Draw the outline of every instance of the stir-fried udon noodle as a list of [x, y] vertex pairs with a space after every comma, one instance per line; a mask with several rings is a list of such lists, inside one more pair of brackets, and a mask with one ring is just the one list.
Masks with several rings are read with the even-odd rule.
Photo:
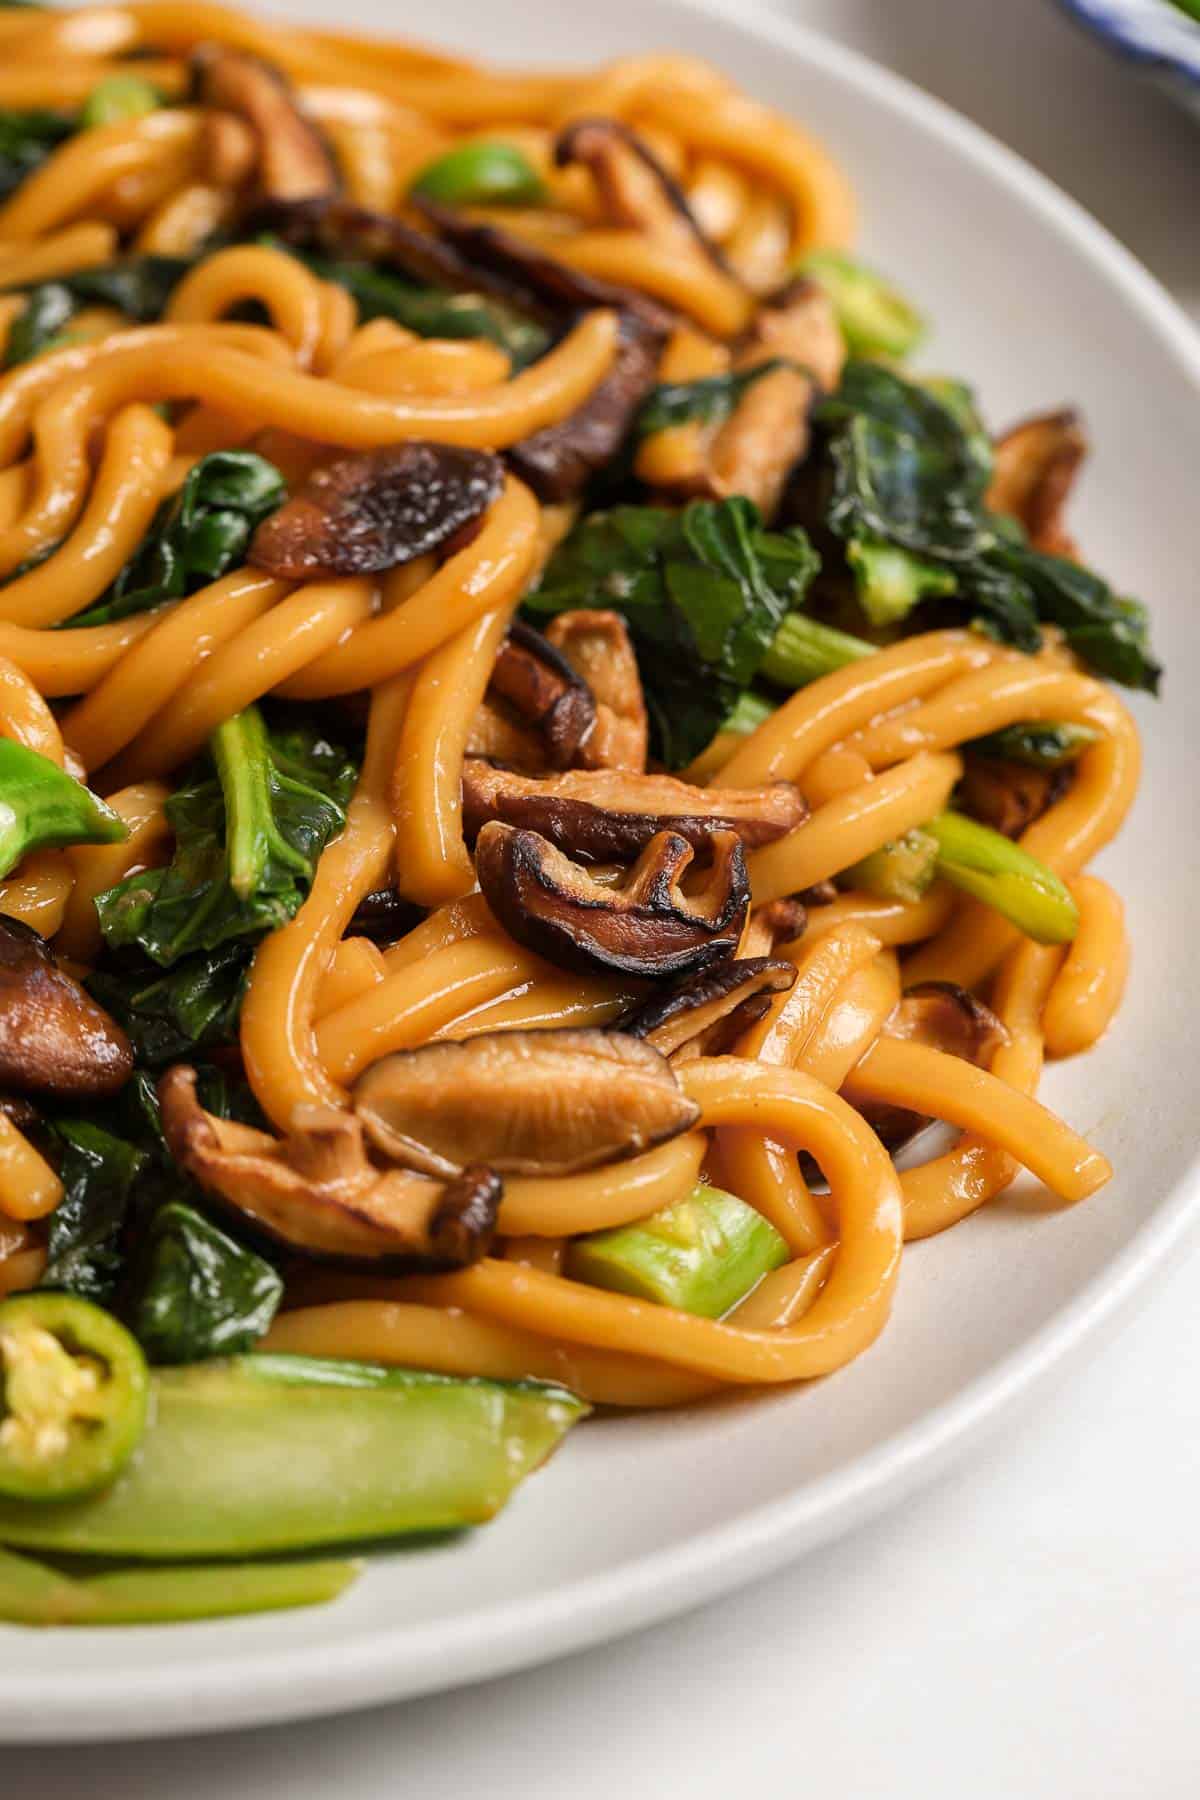
[[[0, 1295], [73, 1286], [135, 1324], [153, 1214], [135, 1182], [99, 1233], [62, 1151], [82, 1121], [139, 1156], [231, 1245], [268, 1262], [282, 1288], [240, 1344], [463, 1375], [557, 1381], [591, 1402], [644, 1408], [831, 1373], [867, 1348], [886, 1325], [908, 1241], [937, 1234], [1003, 1193], [1023, 1167], [1067, 1203], [1096, 1192], [1109, 1163], [1034, 1096], [1044, 1060], [1087, 1050], [1118, 1008], [1129, 957], [1120, 898], [1087, 866], [1118, 830], [1137, 788], [1138, 737], [1110, 682], [1154, 686], [1141, 612], [1085, 567], [1062, 514], [1084, 441], [1075, 415], [1050, 411], [990, 442], [968, 389], [920, 363], [912, 308], [848, 254], [856, 208], [837, 164], [801, 130], [686, 54], [631, 57], [588, 72], [507, 72], [401, 45], [266, 23], [214, 5], [148, 0], [90, 11], [1, 13], [0, 103], [12, 128], [0, 214], [0, 752], [0, 842]], [[933, 1120], [950, 1127], [918, 1161], [894, 1154]]]

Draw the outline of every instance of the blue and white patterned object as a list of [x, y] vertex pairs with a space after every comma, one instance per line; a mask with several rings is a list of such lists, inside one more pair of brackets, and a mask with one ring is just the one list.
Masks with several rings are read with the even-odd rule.
[[1107, 43], [1116, 52], [1141, 65], [1200, 117], [1200, 22], [1169, 0], [1058, 0], [1065, 10], [1090, 32]]

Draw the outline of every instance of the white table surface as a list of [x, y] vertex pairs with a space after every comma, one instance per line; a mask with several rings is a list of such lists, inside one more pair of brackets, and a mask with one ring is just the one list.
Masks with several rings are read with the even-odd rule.
[[[1018, 1428], [1010, 1427], [966, 1468], [879, 1522], [731, 1599], [607, 1648], [455, 1695], [311, 1725], [170, 1744], [2, 1752], [3, 1792], [42, 1800], [381, 1800], [385, 1797], [593, 1800], [809, 1795], [852, 1800], [1194, 1800], [1200, 1792], [1200, 1245], [1107, 1341], [1096, 1343]], [[790, 12], [879, 59], [955, 105], [1038, 164], [1117, 233], [1200, 319], [1200, 133], [1153, 91], [1125, 75], [1041, 0], [791, 0]]]

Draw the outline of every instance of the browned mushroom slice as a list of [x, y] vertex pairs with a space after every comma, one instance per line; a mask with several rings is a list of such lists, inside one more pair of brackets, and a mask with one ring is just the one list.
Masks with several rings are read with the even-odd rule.
[[541, 249], [491, 225], [477, 223], [449, 207], [412, 195], [413, 202], [441, 235], [442, 240], [468, 265], [478, 285], [514, 298], [523, 293], [560, 318], [575, 311], [601, 307], [638, 315], [665, 337], [671, 327], [671, 316], [665, 309], [633, 287], [623, 287], [564, 265]]
[[481, 829], [475, 851], [476, 876], [489, 907], [513, 939], [560, 967], [592, 973], [605, 969], [659, 980], [691, 973], [729, 958], [736, 947], [749, 906], [749, 887], [740, 840], [733, 831], [714, 831], [707, 842], [714, 860], [702, 887], [680, 885], [694, 858], [693, 846], [675, 832], [663, 831], [650, 841], [622, 888], [600, 884], [538, 833], [492, 821]]
[[986, 499], [989, 509], [1015, 517], [1023, 525], [1035, 549], [1073, 557], [1076, 548], [1064, 528], [1062, 516], [1075, 479], [1089, 448], [1078, 414], [1066, 409], [1030, 418], [1011, 428], [995, 441], [993, 472]]
[[[1008, 1032], [998, 1017], [971, 993], [954, 983], [933, 981], [917, 984], [905, 992], [883, 1028], [885, 1035], [927, 1045], [986, 1068], [1000, 1045], [1008, 1041]], [[932, 1123], [930, 1118], [900, 1107], [864, 1104], [859, 1109], [888, 1147], [896, 1150]]]
[[1016, 838], [1067, 792], [1073, 781], [1074, 769], [1069, 765], [1054, 769], [1038, 769], [1007, 761], [968, 754], [964, 759], [963, 773], [957, 792], [957, 804], [970, 815], [1010, 838]]
[[716, 434], [709, 451], [706, 491], [719, 498], [737, 493], [752, 499], [766, 519], [774, 516], [790, 470], [806, 455], [810, 437], [809, 414], [816, 389], [831, 390], [839, 381], [845, 350], [829, 297], [813, 282], [797, 282], [761, 308], [734, 359], [735, 370], [744, 374], [776, 361], [746, 387], [732, 415]]
[[299, 492], [259, 526], [251, 542], [247, 560], [282, 579], [298, 580], [380, 572], [435, 550], [483, 513], [500, 491], [504, 473], [498, 458], [486, 452], [415, 440], [385, 449], [340, 458], [315, 471]]
[[407, 1168], [378, 1169], [368, 1158], [359, 1119], [333, 1108], [307, 1108], [293, 1131], [283, 1140], [208, 1113], [198, 1103], [195, 1070], [182, 1065], [170, 1069], [158, 1083], [163, 1130], [173, 1157], [194, 1180], [272, 1238], [306, 1254], [332, 1260], [364, 1261], [409, 1267], [458, 1267], [486, 1253], [494, 1233], [502, 1183], [492, 1170], [475, 1166], [463, 1169], [445, 1186]]
[[358, 904], [346, 930], [346, 935], [365, 937], [378, 944], [389, 946], [418, 925], [425, 916], [424, 910], [406, 899], [393, 886], [371, 890]]
[[566, 127], [555, 144], [555, 160], [560, 167], [576, 161], [589, 168], [613, 225], [636, 229], [650, 236], [693, 242], [725, 275], [734, 275], [720, 247], [708, 236], [695, 217], [681, 188], [642, 138], [626, 124], [607, 116], [580, 118]]
[[561, 652], [546, 638], [523, 622], [514, 621], [495, 661], [488, 691], [512, 706], [524, 722], [538, 730], [545, 746], [547, 765], [560, 771], [569, 767], [596, 727], [596, 708], [590, 687]]
[[771, 842], [799, 826], [808, 814], [803, 797], [792, 784], [782, 782], [751, 790], [694, 788], [667, 775], [635, 774], [620, 770], [571, 771], [552, 777], [529, 777], [471, 760], [463, 763], [463, 826], [469, 842], [492, 819], [535, 831], [560, 849], [589, 861], [624, 861], [638, 854], [657, 834], [667, 831], [703, 846], [714, 831], [733, 831], [750, 848]]
[[53, 952], [40, 935], [20, 921], [0, 917], [0, 1086], [23, 1093], [45, 1093], [78, 1099], [115, 1093], [129, 1080], [133, 1064], [132, 1048], [126, 1034], [78, 982], [58, 967]]
[[354, 1088], [354, 1109], [372, 1143], [387, 1156], [433, 1175], [449, 1177], [466, 1161], [485, 1163], [503, 1174], [563, 1175], [634, 1156], [692, 1127], [700, 1110], [682, 1091], [664, 1058], [653, 1048], [634, 1039], [597, 1030], [550, 1029], [493, 1032], [457, 1041], [435, 1043], [384, 1058], [364, 1075]]
[[580, 746], [577, 761], [585, 769], [617, 769], [644, 773], [648, 749], [648, 719], [637, 660], [625, 621], [616, 611], [583, 609], [559, 614], [548, 624], [545, 635], [586, 683], [595, 701], [596, 719], [593, 731]]
[[830, 298], [817, 282], [800, 276], [763, 302], [737, 352], [740, 366], [749, 366], [746, 359], [752, 355], [761, 360], [776, 357], [796, 363], [809, 372], [822, 392], [832, 392], [839, 384], [846, 355], [845, 345]]
[[274, 66], [245, 53], [214, 44], [199, 45], [192, 55], [198, 97], [202, 104], [238, 115], [253, 127], [258, 139], [258, 183], [261, 193], [271, 200], [290, 201], [335, 194], [340, 182], [332, 153], [316, 126], [302, 113], [286, 80]]
[[525, 725], [503, 701], [486, 695], [472, 716], [464, 754], [470, 758], [481, 758], [528, 774], [539, 774], [546, 771], [548, 762], [545, 743], [537, 731]]
[[693, 976], [665, 994], [656, 995], [619, 1021], [614, 1029], [645, 1041], [675, 1062], [728, 1052], [743, 1031], [765, 1014], [774, 995], [789, 990], [796, 980], [797, 968], [792, 962], [764, 957], [735, 959]]
[[658, 362], [665, 338], [665, 329], [635, 310], [621, 310], [617, 349], [608, 372], [581, 406], [560, 423], [548, 426], [510, 448], [507, 456], [511, 465], [544, 501], [561, 501], [579, 494], [595, 472], [609, 464], [629, 432], [637, 409], [656, 382]]
[[795, 941], [804, 934], [807, 924], [807, 909], [802, 899], [791, 897], [776, 900], [754, 909], [741, 947], [743, 956], [749, 958], [766, 956], [779, 944]]

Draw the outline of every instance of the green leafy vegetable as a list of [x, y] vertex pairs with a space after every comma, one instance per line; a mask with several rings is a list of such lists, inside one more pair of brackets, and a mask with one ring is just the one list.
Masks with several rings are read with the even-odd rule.
[[254, 707], [222, 723], [212, 738], [216, 775], [202, 765], [166, 804], [176, 839], [170, 865], [133, 875], [96, 898], [101, 927], [110, 950], [136, 946], [165, 968], [194, 951], [214, 951], [224, 944], [259, 937], [289, 920], [302, 902], [322, 848], [341, 828], [356, 772], [347, 755], [310, 730], [269, 735]]
[[158, 109], [164, 103], [161, 94], [151, 83], [136, 75], [121, 74], [112, 76], [98, 84], [88, 97], [81, 114], [80, 123], [83, 128], [92, 128], [142, 117]]
[[275, 466], [253, 452], [229, 450], [211, 453], [194, 466], [176, 497], [163, 503], [144, 543], [99, 603], [68, 621], [74, 627], [110, 622], [188, 595], [240, 564], [255, 527], [286, 499], [285, 481]]
[[684, 767], [712, 738], [756, 674], [786, 612], [801, 602], [818, 561], [803, 531], [773, 533], [762, 530], [755, 507], [743, 497], [717, 502], [695, 501], [681, 512], [626, 506], [585, 517], [558, 550], [526, 604], [535, 615], [588, 607], [615, 608], [625, 617], [631, 631], [663, 761], [671, 768]]
[[481, 338], [495, 343], [511, 357], [514, 370], [522, 369], [544, 354], [551, 340], [547, 329], [499, 300], [470, 293], [455, 293], [433, 286], [417, 285], [391, 270], [377, 268], [366, 262], [330, 260], [305, 254], [299, 258], [318, 275], [347, 289], [357, 302], [360, 322], [379, 317], [392, 319], [423, 337], [470, 339]]
[[[1150, 654], [1145, 610], [1134, 601], [1115, 595], [1102, 578], [1072, 562], [1031, 549], [1016, 523], [991, 514], [985, 505], [992, 457], [968, 389], [947, 379], [913, 383], [877, 363], [848, 362], [838, 392], [820, 405], [817, 417], [827, 432], [830, 481], [824, 524], [844, 542], [869, 616], [877, 623], [904, 617], [906, 605], [932, 595], [954, 607], [1001, 641], [1031, 652], [1040, 647], [1042, 622], [1059, 625], [1071, 647], [1094, 668], [1120, 683], [1157, 692], [1161, 670]], [[883, 550], [901, 551], [918, 562], [887, 565], [889, 580], [880, 582]]]
[[742, 371], [729, 371], [687, 382], [661, 384], [650, 392], [639, 411], [633, 427], [635, 438], [642, 439], [663, 430], [689, 423], [720, 424], [729, 417], [748, 388], [761, 377], [786, 365], [781, 359], [775, 358]]
[[139, 256], [64, 275], [29, 288], [26, 306], [11, 328], [5, 354], [5, 367], [13, 367], [70, 340], [69, 324], [79, 311], [90, 305], [110, 305], [138, 324], [159, 320], [174, 287], [192, 265], [188, 260], [155, 256]]
[[1089, 726], [1071, 723], [1032, 723], [1012, 726], [972, 741], [966, 747], [983, 756], [1015, 762], [1035, 768], [1058, 769], [1075, 761], [1085, 748], [1097, 741], [1099, 734]]
[[129, 833], [124, 821], [90, 790], [49, 759], [8, 737], [0, 737], [0, 878], [7, 875], [27, 852], [35, 849], [83, 843], [113, 843], [123, 841]]
[[61, 1153], [59, 1171], [65, 1197], [50, 1218], [46, 1266], [40, 1286], [68, 1291], [104, 1305], [116, 1290], [122, 1268], [121, 1235], [134, 1184], [147, 1165], [145, 1154], [123, 1139], [84, 1119], [59, 1119], [52, 1129]]
[[47, 282], [33, 289], [23, 310], [12, 323], [5, 350], [4, 367], [12, 368], [51, 348], [57, 347], [66, 329], [79, 307], [69, 288], [60, 282]]
[[0, 109], [0, 199], [6, 198], [31, 174], [76, 130], [77, 122], [73, 114], [56, 110], [40, 109]]
[[857, 260], [834, 250], [812, 251], [800, 264], [800, 271], [818, 281], [830, 298], [850, 354], [856, 357], [886, 356], [903, 358], [913, 350], [924, 334], [925, 324], [920, 315], [886, 279]]
[[234, 942], [214, 951], [184, 956], [165, 974], [156, 964], [139, 957], [131, 968], [125, 965], [94, 970], [85, 984], [98, 1001], [117, 1019], [130, 1037], [137, 1062], [152, 1069], [234, 1041], [252, 948], [248, 942]]
[[175, 1200], [159, 1208], [151, 1223], [140, 1277], [129, 1315], [131, 1327], [153, 1364], [176, 1364], [248, 1350], [268, 1329], [283, 1295], [283, 1280], [267, 1260], [236, 1242], [192, 1207]]

